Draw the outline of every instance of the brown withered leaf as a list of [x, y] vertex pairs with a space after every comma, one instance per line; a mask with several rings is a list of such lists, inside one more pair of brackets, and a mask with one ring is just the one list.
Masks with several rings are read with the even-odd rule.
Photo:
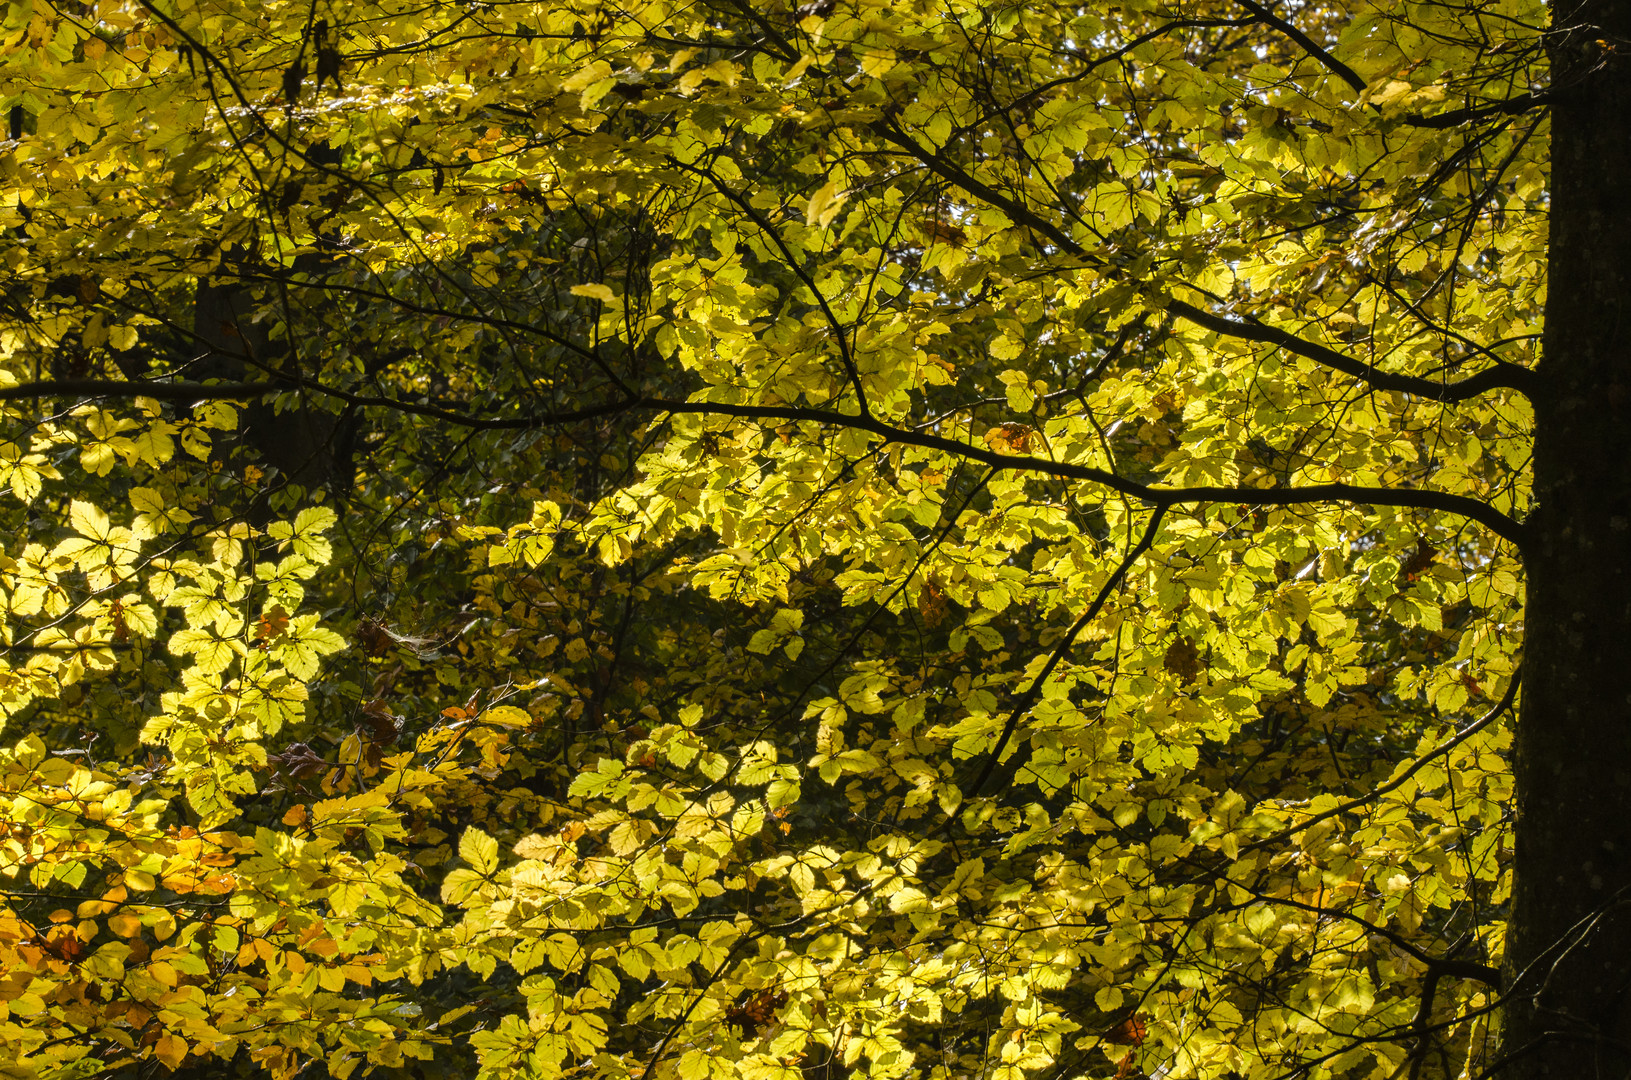
[[1425, 537], [1418, 537], [1416, 549], [1405, 561], [1401, 567], [1401, 574], [1408, 580], [1413, 580], [1428, 569], [1438, 554], [1437, 549], [1433, 547]]
[[960, 248], [966, 245], [968, 237], [965, 231], [953, 224], [932, 218], [924, 218], [917, 223], [927, 240], [942, 242]]
[[273, 641], [287, 633], [290, 620], [289, 613], [280, 605], [274, 605], [261, 616], [258, 622], [256, 633], [257, 639], [263, 641]]
[[1103, 1042], [1118, 1045], [1142, 1046], [1147, 1034], [1145, 1022], [1139, 1014], [1134, 1013], [1117, 1024], [1100, 1037]]
[[1188, 637], [1180, 636], [1175, 638], [1166, 651], [1163, 660], [1165, 670], [1178, 676], [1184, 684], [1192, 683], [1199, 675], [1201, 668], [1200, 655], [1195, 645]]
[[399, 738], [402, 728], [402, 719], [394, 714], [383, 699], [375, 699], [364, 705], [360, 710], [363, 720], [362, 725], [372, 743], [382, 745], [394, 745]]
[[281, 771], [297, 780], [313, 776], [323, 771], [329, 764], [305, 742], [296, 742], [286, 746], [282, 753], [269, 756], [269, 760], [277, 763]]
[[992, 449], [1000, 453], [1024, 453], [1028, 451], [1034, 429], [1025, 424], [1009, 422], [994, 426], [985, 433], [985, 440]]
[[725, 1022], [741, 1027], [745, 1039], [756, 1038], [760, 1028], [770, 1025], [775, 1019], [775, 1012], [788, 1002], [790, 996], [785, 992], [778, 992], [769, 988], [750, 994], [725, 1012]]
[[919, 594], [918, 609], [927, 624], [933, 628], [944, 620], [949, 610], [949, 605], [937, 576], [931, 574]]
[[45, 940], [45, 949], [60, 960], [72, 963], [84, 955], [87, 949], [70, 926], [52, 928]]
[[380, 656], [390, 649], [393, 643], [392, 636], [383, 624], [373, 619], [365, 618], [358, 623], [355, 635], [356, 644], [369, 656]]

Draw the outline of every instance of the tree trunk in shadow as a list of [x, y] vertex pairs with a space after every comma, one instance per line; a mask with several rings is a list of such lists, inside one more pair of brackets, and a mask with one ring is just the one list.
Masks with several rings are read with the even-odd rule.
[[1624, 1078], [1631, 1074], [1631, 254], [1631, 59], [1618, 55], [1631, 49], [1631, 0], [1591, 0], [1578, 6], [1554, 5], [1549, 289], [1539, 390], [1535, 396], [1534, 507], [1529, 523], [1522, 702], [1515, 747], [1516, 820], [1514, 889], [1508, 935], [1508, 997], [1503, 1019], [1501, 1080]]
[[[308, 489], [324, 488], [341, 497], [350, 489], [352, 478], [351, 450], [357, 424], [349, 411], [338, 415], [304, 402], [277, 411], [272, 403], [255, 402], [240, 413], [239, 441], [253, 452], [260, 464], [276, 469], [273, 486], [293, 483]], [[197, 378], [235, 381], [291, 374], [295, 359], [285, 344], [269, 340], [263, 324], [253, 320], [256, 303], [249, 286], [233, 282], [203, 281], [198, 287], [194, 309], [194, 335], [207, 350], [193, 365]], [[289, 382], [290, 389], [298, 391], [298, 384]]]

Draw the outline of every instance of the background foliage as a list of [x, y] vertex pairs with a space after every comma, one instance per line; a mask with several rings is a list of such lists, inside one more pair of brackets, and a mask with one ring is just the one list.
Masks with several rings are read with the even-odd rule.
[[1545, 291], [1546, 77], [1539, 4], [1125, 2], [1087, 6], [908, 1], [357, 4], [23, 0], [4, 23], [0, 330], [4, 756], [0, 761], [0, 1044], [8, 1077], [429, 1074], [664, 1078], [1477, 1076], [1489, 1057], [1510, 878], [1509, 713], [1516, 686], [1530, 415], [1525, 393]]

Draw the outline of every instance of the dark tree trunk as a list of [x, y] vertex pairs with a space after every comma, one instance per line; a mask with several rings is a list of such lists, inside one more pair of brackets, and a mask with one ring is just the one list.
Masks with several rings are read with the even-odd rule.
[[[303, 405], [276, 412], [271, 404], [253, 403], [244, 410], [240, 420], [242, 441], [256, 452], [261, 462], [277, 469], [274, 484], [293, 482], [306, 488], [329, 487], [344, 496], [351, 483], [351, 441], [354, 425], [351, 415], [341, 416]], [[288, 350], [272, 344], [261, 324], [253, 321], [254, 300], [248, 287], [233, 283], [200, 282], [194, 309], [194, 334], [210, 350], [194, 364], [193, 378], [233, 381], [263, 378], [269, 369], [281, 371], [289, 368]]]
[[1530, 518], [1523, 698], [1516, 745], [1516, 874], [1508, 943], [1508, 1005], [1504, 1017], [1502, 1080], [1631, 1076], [1631, 54], [1631, 0], [1589, 0], [1577, 7], [1554, 7], [1549, 293], [1539, 391], [1535, 403], [1535, 508]]

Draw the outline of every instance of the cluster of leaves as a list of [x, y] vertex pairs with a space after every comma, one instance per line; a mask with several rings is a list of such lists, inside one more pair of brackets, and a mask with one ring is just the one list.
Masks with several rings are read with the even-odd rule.
[[1252, 0], [1054, 6], [827, 0], [801, 6], [589, 1], [426, 5], [95, 1], [11, 6], [0, 61], [12, 139], [0, 146], [0, 250], [11, 272], [0, 316], [1, 711], [11, 749], [0, 766], [0, 1069], [20, 1077], [254, 1074], [711, 1077], [1354, 1077], [1475, 1075], [1491, 1031], [1509, 886], [1509, 722], [1521, 632], [1520, 518], [1529, 505], [1527, 384], [1544, 292], [1545, 72], [1538, 4], [1308, 3], [1291, 20]]

